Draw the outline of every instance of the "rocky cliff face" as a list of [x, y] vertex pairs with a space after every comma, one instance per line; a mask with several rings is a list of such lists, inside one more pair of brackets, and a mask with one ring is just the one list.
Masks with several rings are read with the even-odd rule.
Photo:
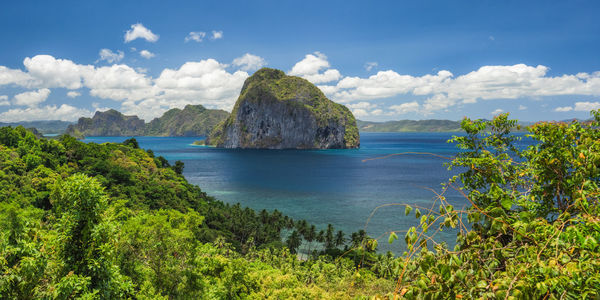
[[71, 125], [67, 128], [66, 133], [75, 136], [130, 136], [143, 135], [145, 128], [145, 122], [136, 116], [126, 116], [119, 112], [113, 109], [103, 112], [96, 112], [92, 119], [83, 117], [79, 119], [77, 124]]
[[318, 88], [306, 80], [298, 77], [287, 76], [281, 71], [264, 67], [246, 80], [231, 115], [214, 129], [207, 140], [207, 144], [228, 148], [300, 149], [358, 148], [360, 144], [356, 121], [349, 109], [326, 98]]
[[219, 110], [207, 109], [201, 105], [187, 105], [183, 110], [175, 108], [164, 113], [160, 118], [156, 118], [146, 125], [146, 129], [145, 134], [151, 136], [207, 136], [216, 125], [226, 119], [229, 115], [227, 111]]

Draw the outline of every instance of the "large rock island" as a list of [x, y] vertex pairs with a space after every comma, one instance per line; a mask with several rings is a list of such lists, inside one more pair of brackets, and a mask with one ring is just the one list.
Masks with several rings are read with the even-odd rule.
[[246, 80], [243, 86], [239, 97], [230, 116], [213, 130], [207, 140], [207, 144], [227, 148], [284, 149], [310, 149], [357, 148], [361, 144], [355, 118], [348, 108], [327, 99], [320, 89], [308, 81], [298, 77], [285, 75], [282, 71], [263, 67]]

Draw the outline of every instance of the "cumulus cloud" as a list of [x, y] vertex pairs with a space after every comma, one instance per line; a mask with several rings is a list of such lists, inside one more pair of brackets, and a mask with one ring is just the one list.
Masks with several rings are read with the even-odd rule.
[[0, 86], [5, 85], [17, 85], [21, 86], [28, 87], [34, 83], [35, 79], [31, 75], [20, 70], [15, 69], [11, 69], [4, 66], [0, 66]]
[[364, 67], [366, 71], [370, 71], [378, 66], [378, 63], [376, 62], [369, 62], [365, 63]]
[[232, 64], [240, 68], [240, 70], [247, 71], [256, 70], [266, 65], [266, 61], [261, 57], [247, 53], [246, 54], [233, 60]]
[[575, 75], [547, 76], [548, 67], [542, 66], [529, 66], [522, 64], [507, 66], [484, 66], [467, 74], [456, 77], [449, 71], [443, 70], [433, 74], [419, 76], [403, 75], [392, 70], [380, 71], [368, 78], [352, 77], [345, 77], [335, 85], [321, 87], [333, 100], [344, 103], [360, 100], [365, 100], [389, 98], [400, 95], [424, 96], [428, 97], [421, 105], [421, 113], [428, 113], [447, 108], [462, 103], [473, 103], [479, 100], [504, 99], [516, 99], [526, 97], [537, 97], [567, 95], [600, 95], [600, 72], [590, 73], [580, 73]]
[[77, 108], [66, 104], [58, 106], [53, 105], [41, 107], [32, 107], [11, 109], [0, 114], [0, 119], [6, 122], [28, 121], [47, 120], [51, 120], [74, 121], [83, 116], [90, 116], [93, 114], [89, 110]]
[[419, 111], [420, 107], [419, 103], [415, 101], [411, 102], [403, 103], [399, 105], [394, 105], [390, 106], [390, 108], [394, 113], [399, 114], [404, 114], [408, 113], [417, 112]]
[[491, 112], [491, 115], [495, 115], [493, 116], [500, 114], [504, 112], [504, 110], [499, 108]]
[[145, 39], [147, 41], [152, 42], [156, 42], [159, 38], [159, 36], [155, 34], [150, 30], [140, 23], [135, 24], [131, 25], [131, 29], [126, 32], [124, 38], [125, 43], [127, 43], [139, 38]]
[[600, 109], [600, 102], [577, 102], [572, 106], [558, 107], [554, 109], [554, 111], [559, 112], [579, 111], [588, 112], [592, 110], [596, 110]]
[[194, 41], [198, 42], [202, 42], [206, 35], [206, 33], [204, 32], [190, 32], [185, 38], [185, 42]]
[[527, 108], [527, 107], [523, 105], [519, 105], [518, 109], [521, 110], [526, 110]]
[[0, 95], [0, 106], [6, 106], [10, 105], [10, 102], [8, 100], [8, 96], [6, 95]]
[[[342, 77], [339, 71], [335, 69], [329, 69], [330, 65], [325, 55], [319, 52], [315, 52], [312, 54], [307, 54], [304, 59], [303, 59], [294, 65], [288, 75], [298, 76], [306, 79], [314, 84], [325, 83], [338, 80]], [[326, 69], [325, 71], [321, 72], [322, 69]]]
[[98, 61], [106, 61], [109, 63], [113, 63], [118, 62], [124, 58], [124, 53], [121, 51], [114, 52], [109, 49], [104, 48], [106, 49], [101, 49], [99, 53], [100, 59], [99, 57]]
[[[292, 67], [288, 74], [303, 77], [317, 84], [320, 89], [334, 101], [348, 104], [355, 115], [388, 115], [412, 113], [427, 114], [453, 106], [494, 99], [541, 98], [548, 96], [575, 95], [600, 96], [600, 72], [547, 76], [548, 68], [544, 66], [528, 66], [523, 64], [508, 66], [485, 66], [466, 74], [456, 76], [446, 70], [420, 76], [401, 74], [392, 70], [383, 70], [366, 77], [343, 77], [339, 72], [331, 67], [325, 55], [317, 52], [307, 55]], [[0, 66], [0, 86], [17, 86], [38, 92], [44, 89], [65, 88], [79, 94], [82, 88], [88, 88], [90, 96], [121, 102], [120, 110], [137, 114], [146, 119], [159, 115], [167, 109], [177, 107], [181, 108], [188, 104], [202, 104], [211, 108], [231, 109], [249, 72], [264, 65], [264, 59], [249, 53], [237, 58], [230, 64], [221, 63], [213, 59], [188, 62], [177, 68], [165, 68], [158, 77], [149, 76], [145, 70], [134, 68], [124, 64], [101, 66], [78, 64], [70, 60], [44, 55], [25, 58], [23, 71]], [[365, 106], [377, 99], [393, 99], [398, 96], [407, 97], [406, 101], [397, 101], [395, 105]], [[596, 107], [598, 102], [580, 102], [559, 110], [588, 110], [592, 107]], [[33, 103], [22, 100], [21, 104]]]
[[33, 85], [48, 88], [61, 87], [69, 89], [78, 89], [82, 87], [82, 75], [93, 72], [94, 67], [90, 65], [79, 65], [69, 60], [63, 59], [57, 59], [49, 55], [37, 55], [32, 58], [26, 57], [23, 62], [28, 73], [34, 80], [29, 84], [24, 85], [27, 86]]
[[574, 108], [575, 111], [587, 111], [596, 110], [600, 109], [600, 102], [576, 102]]
[[81, 96], [81, 93], [80, 93], [76, 91], [69, 91], [68, 93], [67, 91], [67, 96], [71, 98], [75, 98]]
[[553, 110], [556, 112], [568, 112], [573, 110], [573, 107], [567, 106], [563, 107], [558, 107]]
[[213, 40], [222, 39], [223, 37], [223, 31], [213, 31], [215, 30], [212, 31], [212, 35], [211, 39]]
[[144, 58], [149, 59], [155, 56], [155, 54], [147, 50], [141, 50], [140, 52], [140, 56], [142, 56]]
[[14, 96], [13, 104], [17, 105], [33, 107], [46, 100], [50, 94], [51, 90], [45, 88], [34, 91], [30, 91], [18, 94]]

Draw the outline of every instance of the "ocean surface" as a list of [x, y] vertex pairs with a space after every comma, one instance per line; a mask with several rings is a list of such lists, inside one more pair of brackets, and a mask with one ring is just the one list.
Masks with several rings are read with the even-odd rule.
[[[431, 207], [436, 196], [432, 189], [439, 193], [442, 189], [441, 185], [454, 175], [443, 165], [450, 160], [435, 155], [450, 157], [457, 152], [455, 145], [447, 143], [454, 133], [361, 133], [361, 149], [335, 150], [235, 150], [191, 145], [200, 137], [136, 137], [141, 148], [153, 150], [156, 155], [162, 155], [172, 163], [178, 159], [185, 163], [184, 175], [188, 181], [201, 187], [203, 191], [225, 202], [242, 204], [257, 210], [278, 210], [296, 219], [305, 219], [323, 230], [329, 222], [338, 230], [342, 230], [349, 234], [364, 228], [371, 237], [379, 238], [379, 250], [400, 252], [405, 250], [404, 233], [398, 233], [400, 239], [390, 246], [386, 240], [390, 231], [404, 231], [418, 223], [413, 214], [405, 217], [403, 206], [386, 206], [375, 210], [378, 206], [397, 203]], [[444, 196], [458, 209], [467, 205], [467, 201], [455, 191], [449, 189]], [[449, 230], [436, 234], [435, 240], [453, 245], [457, 232]], [[129, 137], [87, 137], [84, 142], [121, 142]], [[425, 152], [436, 154], [407, 154], [384, 157], [392, 153]], [[369, 216], [375, 211], [368, 224]]]

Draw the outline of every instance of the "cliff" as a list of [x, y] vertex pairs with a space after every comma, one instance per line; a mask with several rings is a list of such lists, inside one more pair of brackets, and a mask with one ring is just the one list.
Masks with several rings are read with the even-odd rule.
[[355, 119], [349, 109], [326, 98], [324, 94], [314, 85], [306, 80], [295, 76], [286, 76], [282, 71], [263, 67], [245, 81], [238, 99], [230, 116], [213, 130], [207, 140], [207, 144], [228, 148], [305, 149], [356, 148], [360, 145], [359, 135]]
[[156, 118], [146, 125], [145, 134], [151, 136], [207, 136], [215, 126], [229, 116], [228, 112], [220, 110], [207, 109], [201, 105], [187, 105], [183, 110], [175, 108], [164, 113], [160, 118]]
[[71, 125], [67, 128], [66, 133], [77, 137], [86, 136], [135, 136], [144, 134], [145, 126], [145, 122], [136, 116], [126, 116], [119, 112], [113, 109], [103, 112], [96, 112], [92, 119], [83, 117], [78, 120], [77, 124]]

